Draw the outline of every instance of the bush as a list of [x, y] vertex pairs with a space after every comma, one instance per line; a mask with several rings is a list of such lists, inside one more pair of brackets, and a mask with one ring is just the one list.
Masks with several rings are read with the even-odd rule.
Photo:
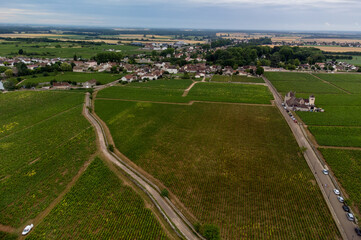
[[163, 189], [161, 192], [161, 196], [164, 197], [168, 197], [169, 195], [169, 193], [167, 189]]
[[114, 146], [111, 144], [108, 145], [108, 150], [112, 152], [114, 152]]
[[220, 240], [220, 232], [219, 227], [212, 224], [205, 224], [202, 229], [202, 235], [208, 240]]

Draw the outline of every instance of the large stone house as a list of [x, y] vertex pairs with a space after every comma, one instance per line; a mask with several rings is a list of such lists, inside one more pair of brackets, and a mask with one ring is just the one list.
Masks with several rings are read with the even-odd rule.
[[291, 91], [287, 93], [284, 99], [284, 103], [287, 109], [288, 108], [289, 110], [298, 111], [309, 111], [314, 110], [315, 106], [315, 98], [312, 94], [308, 99], [298, 98], [296, 98], [294, 93]]

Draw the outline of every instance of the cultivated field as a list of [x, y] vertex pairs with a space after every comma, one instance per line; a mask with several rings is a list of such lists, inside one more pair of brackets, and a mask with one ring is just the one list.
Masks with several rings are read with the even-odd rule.
[[226, 102], [243, 103], [255, 103], [270, 104], [272, 97], [266, 86], [246, 85], [232, 85], [225, 83], [224, 84], [218, 83], [205, 83], [201, 82], [196, 84], [189, 92], [188, 96], [182, 97], [184, 90], [190, 85], [191, 81], [189, 80], [164, 80], [158, 81], [143, 83], [133, 83], [123, 86], [116, 86], [108, 88], [99, 92], [97, 97], [102, 98], [130, 100], [155, 101], [164, 102], [178, 102], [183, 103], [195, 100], [200, 101], [213, 101], [218, 102], [222, 101]]
[[[113, 45], [103, 44], [99, 43], [98, 45], [93, 44], [75, 43], [70, 43], [61, 41], [57, 42], [33, 42], [29, 43], [25, 41], [4, 41], [0, 42], [0, 56], [7, 56], [11, 57], [20, 55], [18, 53], [20, 49], [27, 53], [29, 56], [43, 58], [41, 57], [51, 58], [53, 57], [70, 58], [72, 59], [74, 55], [84, 58], [89, 59], [99, 53], [109, 49], [120, 50], [122, 54], [127, 55], [142, 53], [144, 53], [148, 51], [142, 50], [138, 47], [126, 45]], [[66, 40], [74, 40], [72, 39], [63, 39]]]
[[20, 227], [43, 211], [64, 189], [95, 150], [95, 136], [89, 124], [81, 114], [84, 95], [77, 93], [55, 92], [15, 92], [0, 95], [0, 111], [2, 112], [1, 125], [6, 126], [0, 137], [0, 196], [0, 224], [16, 228]]
[[333, 84], [349, 92], [356, 94], [361, 94], [361, 74], [316, 74], [316, 76]]
[[263, 83], [265, 82], [261, 79], [263, 78], [254, 77], [251, 77], [236, 75], [229, 76], [221, 75], [214, 75], [211, 80], [211, 81], [216, 82], [242, 82], [259, 83]]
[[334, 173], [338, 180], [346, 191], [352, 204], [354, 204], [355, 209], [359, 212], [361, 208], [361, 181], [360, 177], [361, 165], [360, 158], [361, 160], [361, 151], [348, 150], [332, 149], [325, 149], [321, 148], [320, 150], [327, 161], [327, 162], [331, 167]]
[[123, 185], [122, 181], [115, 176], [104, 164], [100, 159], [96, 158], [91, 164], [72, 189], [63, 199], [35, 229], [26, 239], [148, 239], [152, 240], [157, 239], [168, 239], [151, 211], [145, 207], [144, 200], [129, 187]]
[[293, 91], [297, 93], [321, 94], [330, 93], [344, 93], [339, 89], [330, 84], [325, 83], [321, 80], [309, 74], [305, 73], [276, 73], [266, 72], [265, 75], [272, 83], [281, 94], [284, 95], [289, 91]]
[[95, 108], [98, 115], [106, 122], [110, 129], [117, 148], [139, 166], [158, 179], [179, 198], [188, 210], [190, 216], [194, 215], [201, 224], [212, 223], [220, 226], [222, 239], [284, 239], [297, 238], [330, 239], [337, 238], [338, 233], [310, 170], [299, 152], [298, 147], [284, 121], [274, 107], [249, 106], [196, 103], [191, 106], [102, 100], [96, 100]]
[[70, 81], [74, 82], [81, 83], [94, 79], [98, 81], [99, 83], [104, 84], [105, 84], [121, 79], [124, 74], [120, 74], [100, 73], [80, 73], [70, 72], [66, 72], [64, 73], [60, 73], [56, 74], [50, 73], [49, 76], [44, 76], [40, 74], [35, 77], [31, 76], [27, 76], [27, 78], [19, 85], [24, 85], [27, 83], [48, 83], [53, 80], [55, 80], [59, 82], [64, 81]]

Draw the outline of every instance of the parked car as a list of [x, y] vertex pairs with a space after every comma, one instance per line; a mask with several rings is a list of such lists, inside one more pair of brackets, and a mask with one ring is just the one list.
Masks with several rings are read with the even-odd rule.
[[356, 234], [359, 236], [361, 236], [361, 232], [360, 228], [356, 227], [355, 230]]
[[347, 219], [350, 221], [354, 221], [355, 219], [353, 214], [351, 213], [346, 213]]
[[345, 212], [350, 212], [350, 208], [346, 205], [343, 205], [342, 207]]
[[298, 123], [296, 119], [293, 120], [295, 121], [293, 122]]
[[328, 175], [329, 173], [330, 172], [326, 169], [324, 169], [322, 170], [323, 174]]
[[341, 194], [339, 193], [341, 192], [337, 189], [334, 189], [333, 192], [337, 195]]
[[336, 198], [340, 201], [339, 202], [343, 203], [344, 202], [344, 198], [340, 196], [339, 196]]
[[32, 230], [33, 226], [33, 224], [29, 225], [27, 225], [24, 229], [22, 233], [22, 235], [26, 235]]

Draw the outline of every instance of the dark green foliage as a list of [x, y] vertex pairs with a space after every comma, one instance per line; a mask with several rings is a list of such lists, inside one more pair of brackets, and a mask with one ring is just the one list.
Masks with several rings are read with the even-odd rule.
[[161, 192], [161, 196], [164, 197], [168, 198], [169, 197], [169, 193], [167, 189], [163, 189]]
[[219, 240], [221, 239], [220, 235], [220, 231], [218, 226], [211, 224], [205, 224], [202, 228], [202, 235], [208, 240]]
[[124, 56], [120, 53], [112, 52], [105, 52], [101, 53], [98, 53], [93, 59], [99, 63], [114, 62], [120, 62], [123, 57]]

